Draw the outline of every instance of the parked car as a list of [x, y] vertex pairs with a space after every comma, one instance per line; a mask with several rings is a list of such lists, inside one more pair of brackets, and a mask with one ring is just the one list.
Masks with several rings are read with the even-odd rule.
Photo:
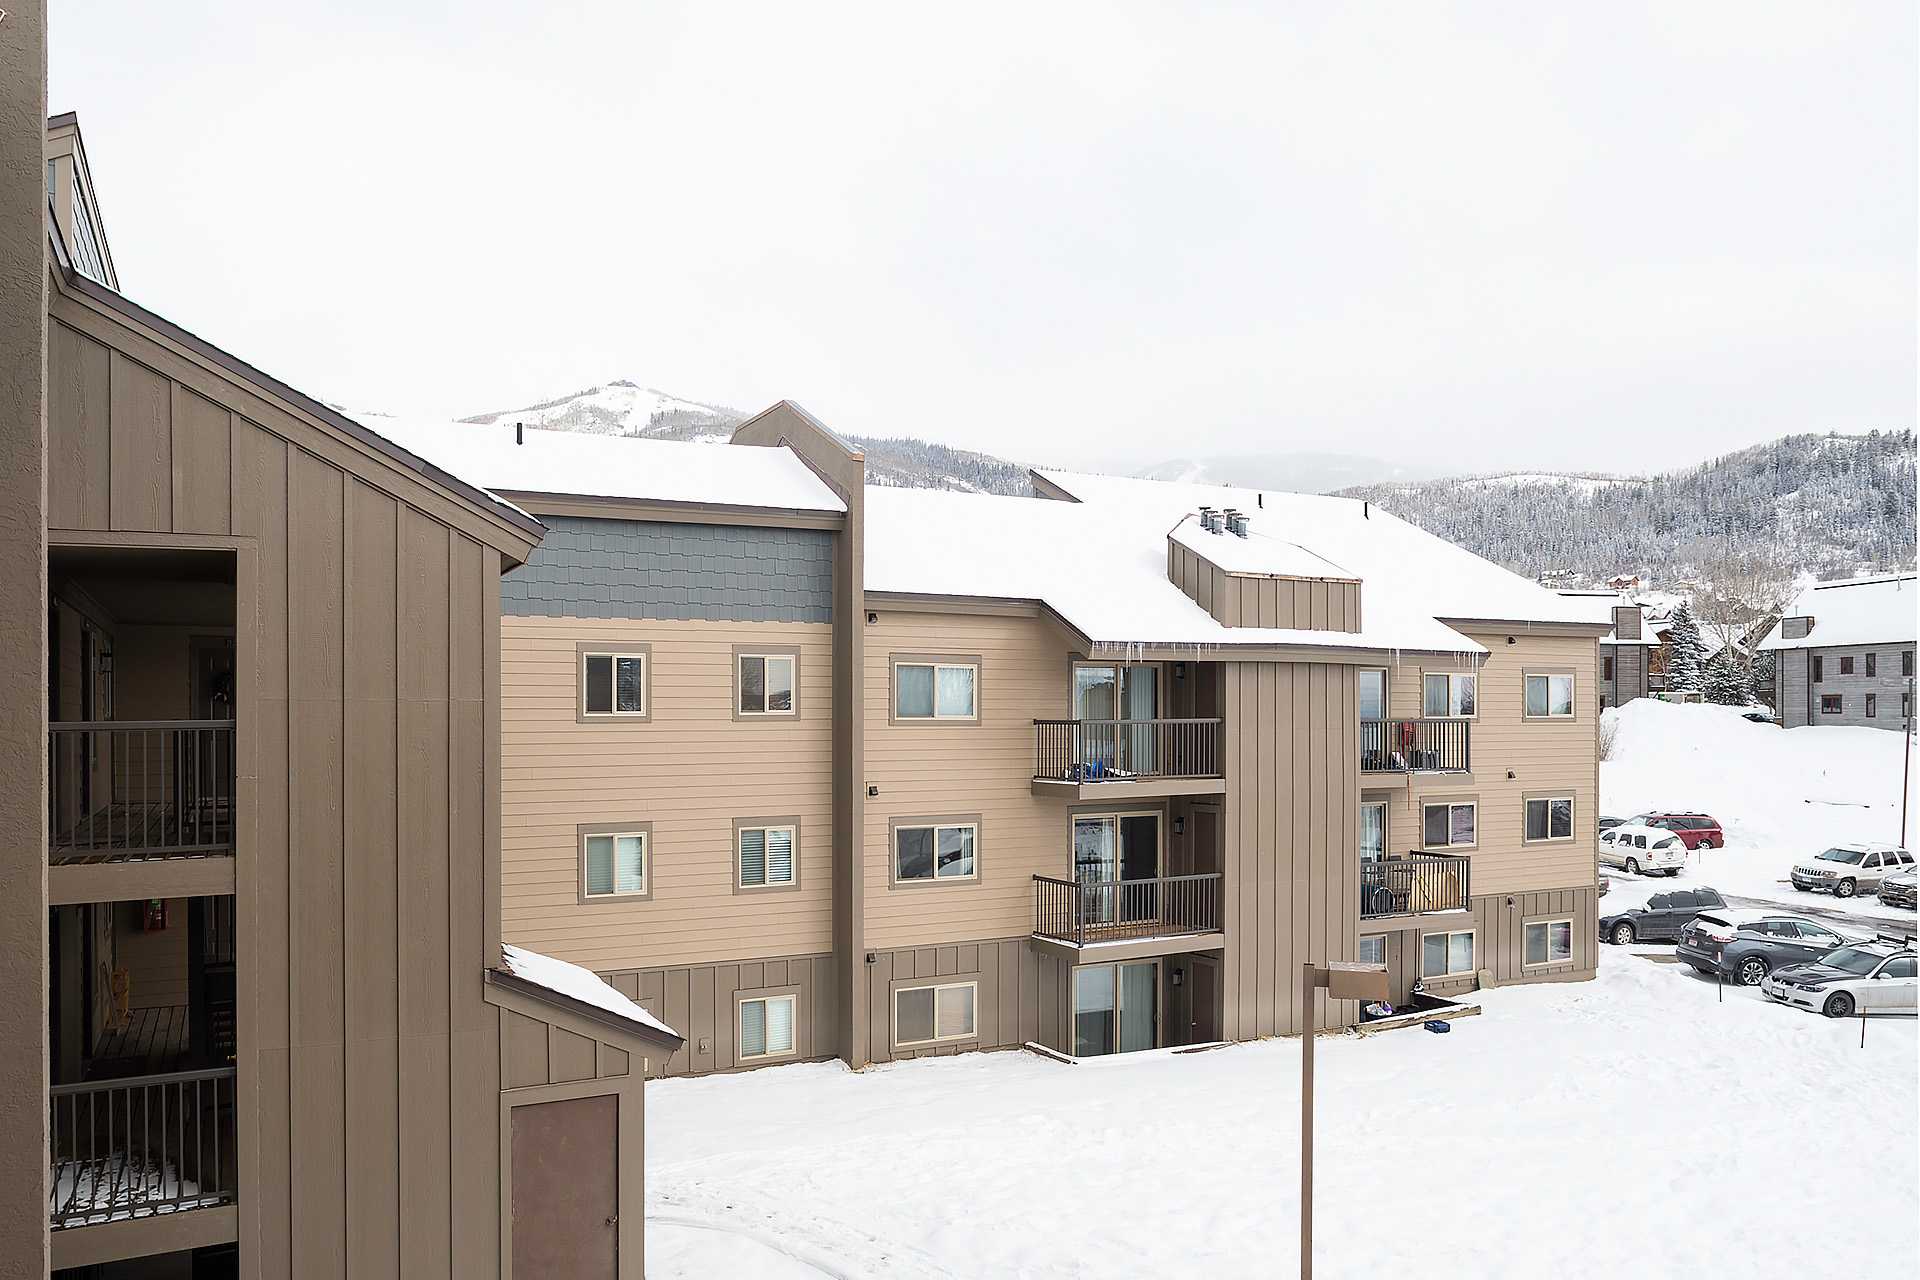
[[1602, 941], [1623, 945], [1639, 942], [1678, 941], [1687, 924], [1703, 910], [1718, 911], [1726, 908], [1725, 900], [1711, 887], [1654, 894], [1644, 906], [1627, 909], [1601, 917], [1598, 923], [1599, 936]]
[[1916, 1015], [1916, 955], [1912, 938], [1884, 937], [1840, 948], [1812, 963], [1781, 968], [1762, 981], [1761, 990], [1770, 999], [1805, 1009], [1816, 1009], [1830, 1017], [1846, 1017], [1858, 1012]]
[[1598, 820], [1598, 831], [1606, 831], [1625, 824], [1628, 820], [1615, 816], [1601, 815]]
[[1875, 892], [1886, 876], [1914, 868], [1914, 859], [1908, 851], [1892, 845], [1866, 842], [1851, 842], [1829, 848], [1812, 859], [1795, 862], [1789, 877], [1795, 889], [1832, 892], [1838, 898], [1848, 898], [1863, 890]]
[[1702, 911], [1683, 928], [1676, 950], [1676, 958], [1708, 976], [1720, 975], [1746, 986], [1757, 986], [1777, 967], [1808, 964], [1847, 944], [1851, 940], [1821, 922], [1772, 910], [1736, 910]]
[[1678, 834], [1656, 828], [1630, 824], [1601, 832], [1598, 838], [1598, 859], [1600, 863], [1621, 868], [1631, 874], [1658, 873], [1676, 876], [1685, 864], [1687, 851]]
[[1725, 847], [1725, 837], [1718, 821], [1708, 815], [1697, 813], [1668, 813], [1652, 812], [1639, 815], [1632, 819], [1633, 823], [1671, 831], [1677, 835], [1688, 850]]
[[1879, 902], [1890, 907], [1900, 907], [1910, 910], [1916, 909], [1916, 870], [1911, 869], [1885, 876], [1881, 882], [1878, 894]]
[[1742, 718], [1750, 722], [1761, 724], [1778, 724], [1778, 716], [1770, 709], [1762, 707], [1754, 707], [1742, 713]]

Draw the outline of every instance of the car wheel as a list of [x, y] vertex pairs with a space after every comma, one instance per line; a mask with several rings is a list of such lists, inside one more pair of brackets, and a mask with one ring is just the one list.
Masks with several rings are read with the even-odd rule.
[[1741, 962], [1737, 971], [1739, 984], [1750, 987], [1757, 986], [1767, 977], [1769, 967], [1765, 960], [1757, 957], [1748, 957]]
[[1620, 945], [1629, 945], [1635, 941], [1636, 932], [1633, 925], [1627, 922], [1620, 922], [1614, 926], [1611, 932], [1611, 938], [1614, 943]]
[[1628, 858], [1624, 865], [1624, 870], [1629, 874], [1638, 875], [1640, 871], [1639, 865], [1636, 858]]
[[1826, 1016], [1833, 1018], [1843, 1018], [1851, 1015], [1854, 1011], [1854, 999], [1849, 993], [1841, 992], [1833, 995], [1828, 998], [1823, 1006], [1823, 1011]]
[[1834, 895], [1839, 898], [1852, 898], [1857, 891], [1857, 886], [1855, 881], [1851, 879], [1843, 879], [1834, 886]]

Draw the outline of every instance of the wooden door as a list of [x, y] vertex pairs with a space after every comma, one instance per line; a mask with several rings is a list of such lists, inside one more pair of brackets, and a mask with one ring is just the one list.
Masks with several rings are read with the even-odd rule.
[[1219, 988], [1217, 963], [1211, 958], [1195, 956], [1189, 966], [1189, 991], [1187, 997], [1189, 1011], [1189, 1037], [1187, 1043], [1194, 1044], [1212, 1043], [1220, 1039], [1218, 1019]]
[[518, 1280], [536, 1277], [574, 1277], [580, 1280], [614, 1280], [618, 1266], [618, 1098], [612, 1095], [515, 1106], [511, 1112], [511, 1148], [512, 1275]]

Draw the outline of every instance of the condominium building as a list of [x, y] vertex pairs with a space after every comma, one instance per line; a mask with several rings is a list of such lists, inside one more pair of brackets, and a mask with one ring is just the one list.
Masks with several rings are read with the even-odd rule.
[[1341, 1001], [1299, 1006], [1302, 964], [1367, 959], [1388, 966], [1395, 1009], [1425, 1006], [1484, 984], [1588, 978], [1594, 970], [1597, 657], [1613, 621], [1359, 501], [1042, 471], [1031, 499], [868, 486], [861, 455], [786, 401], [748, 420], [727, 443], [673, 443], [466, 424], [383, 424], [382, 430], [538, 516], [552, 532], [502, 584], [503, 926], [508, 939], [587, 967], [687, 1035], [661, 1069], [678, 1075], [834, 1056], [853, 1064], [1020, 1045], [1067, 1060], [1352, 1025], [1379, 1014]]
[[527, 513], [406, 451], [134, 302], [122, 292], [76, 121], [44, 118], [44, 10], [8, 14], [0, 79], [0, 421], [8, 448], [0, 520], [10, 543], [0, 637], [0, 1036], [0, 1274], [108, 1278], [248, 1275], [641, 1276], [641, 1081], [681, 1038], [587, 971], [501, 942], [501, 576], [524, 564], [547, 530]]
[[1779, 712], [1783, 726], [1846, 725], [1908, 731], [1915, 676], [1916, 616], [1915, 574], [1869, 576], [1814, 584], [1803, 590], [1758, 648], [1775, 656]]

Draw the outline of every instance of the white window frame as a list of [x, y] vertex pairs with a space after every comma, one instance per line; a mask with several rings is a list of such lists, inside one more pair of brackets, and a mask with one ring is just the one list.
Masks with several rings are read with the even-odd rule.
[[[1522, 708], [1523, 718], [1530, 720], [1571, 720], [1577, 718], [1577, 682], [1572, 672], [1548, 672], [1524, 673]], [[1547, 686], [1546, 712], [1537, 714], [1528, 710], [1530, 699], [1530, 685], [1536, 680], [1545, 682]], [[1553, 701], [1552, 689], [1554, 681], [1565, 681], [1568, 689], [1567, 710], [1563, 712], [1552, 711]]]
[[[735, 715], [745, 718], [790, 718], [797, 715], [799, 699], [797, 655], [789, 651], [772, 651], [768, 652], [743, 652], [735, 654]], [[784, 709], [770, 709], [766, 707], [769, 684], [766, 673], [775, 662], [787, 663], [788, 673], [789, 706]], [[745, 698], [744, 662], [750, 658], [763, 662], [763, 675], [761, 693], [761, 709], [753, 710], [741, 705]]]
[[[1573, 840], [1577, 817], [1575, 796], [1568, 794], [1522, 797], [1523, 812], [1522, 833], [1523, 843], [1534, 844], [1569, 842]], [[1556, 802], [1564, 802], [1568, 805], [1569, 823], [1567, 834], [1562, 836], [1551, 835], [1552, 805]], [[1547, 835], [1534, 838], [1530, 833], [1530, 806], [1540, 804], [1547, 806]], [[1476, 814], [1476, 838], [1477, 834], [1477, 818]]]
[[[789, 993], [741, 997], [736, 1000], [735, 1033], [735, 1058], [741, 1062], [759, 1062], [791, 1057], [797, 1055], [798, 1041], [798, 995]], [[741, 1051], [742, 1035], [742, 1016], [746, 1005], [757, 1003], [767, 1006], [783, 1002], [793, 1007], [789, 1025], [792, 1029], [792, 1044], [782, 1050], [769, 1049], [765, 1052], [757, 1054], [748, 1054]], [[767, 1024], [763, 1010], [763, 1027]]]
[[[1555, 917], [1523, 922], [1522, 956], [1524, 968], [1543, 968], [1573, 962], [1573, 917]], [[1527, 961], [1527, 934], [1536, 927], [1546, 931], [1546, 959], [1539, 961]], [[1556, 925], [1566, 925], [1568, 933], [1566, 955], [1556, 957], [1553, 953], [1553, 938], [1552, 927]]]
[[[735, 886], [743, 892], [786, 889], [797, 886], [799, 881], [800, 841], [797, 823], [748, 823], [736, 826], [734, 834]], [[759, 884], [745, 882], [742, 858], [742, 841], [744, 834], [751, 831], [763, 832], [763, 859], [768, 845], [766, 835], [776, 831], [787, 831], [790, 840], [789, 877], [781, 880], [764, 879]], [[763, 867], [763, 876], [768, 868]]]
[[[590, 718], [643, 718], [647, 716], [650, 697], [650, 684], [649, 653], [611, 650], [590, 650], [580, 653], [581, 715]], [[589, 706], [588, 669], [590, 662], [596, 658], [608, 658], [612, 661], [610, 690], [613, 708], [606, 711], [593, 711]], [[640, 663], [640, 704], [637, 708], [623, 709], [619, 706], [620, 696], [619, 665], [621, 661], [631, 661]]]
[[[1478, 671], [1423, 671], [1421, 675], [1421, 689], [1420, 706], [1422, 719], [1444, 719], [1477, 720], [1480, 703], [1478, 695]], [[1450, 711], [1434, 715], [1427, 711], [1426, 681], [1443, 677], [1448, 683], [1447, 705], [1450, 709], [1457, 701], [1454, 690], [1456, 682], [1464, 680], [1473, 682], [1474, 696], [1474, 711], [1470, 714], [1455, 714]]]
[[[1440, 848], [1452, 849], [1477, 848], [1478, 828], [1477, 800], [1435, 800], [1421, 802], [1421, 849]], [[1431, 808], [1445, 808], [1449, 810], [1448, 821], [1448, 842], [1443, 845], [1434, 845], [1428, 841], [1425, 814]], [[1474, 809], [1474, 841], [1456, 844], [1452, 839], [1452, 810], [1461, 807]]]
[[[980, 664], [968, 662], [920, 661], [898, 660], [893, 663], [893, 720], [912, 722], [976, 722], [979, 717]], [[900, 687], [899, 672], [907, 668], [927, 668], [932, 672], [933, 686], [932, 714], [927, 716], [907, 714], [900, 709]], [[967, 670], [971, 675], [971, 710], [963, 715], [941, 713], [939, 705], [940, 672], [944, 670]]]
[[[978, 822], [920, 822], [906, 821], [895, 826], [892, 839], [892, 883], [915, 885], [949, 883], [969, 883], [979, 879], [980, 857], [980, 832]], [[927, 830], [932, 832], [933, 873], [926, 877], [906, 877], [900, 874], [899, 843], [900, 834], [910, 830]], [[973, 849], [971, 863], [972, 869], [965, 875], [941, 875], [939, 868], [940, 832], [945, 830], [966, 830], [971, 832]]]
[[[580, 895], [583, 900], [598, 901], [626, 898], [644, 898], [650, 896], [652, 863], [651, 832], [647, 828], [639, 827], [632, 830], [618, 831], [586, 831], [580, 835], [581, 880]], [[639, 839], [640, 843], [641, 867], [640, 886], [621, 890], [618, 886], [617, 842], [623, 838]], [[610, 857], [617, 859], [609, 867], [609, 880], [615, 886], [606, 892], [596, 892], [590, 889], [590, 871], [591, 845], [594, 840], [610, 840]]]
[[[1420, 974], [1423, 980], [1439, 981], [1471, 976], [1478, 971], [1477, 929], [1421, 933]], [[1449, 940], [1446, 949], [1448, 968], [1446, 972], [1439, 974], [1430, 974], [1425, 971], [1426, 939], [1434, 937], [1443, 937]], [[1452, 952], [1451, 939], [1457, 936], [1466, 936], [1470, 938], [1470, 966], [1463, 970], [1452, 970]]]
[[[893, 1042], [896, 1048], [905, 1048], [977, 1040], [979, 1017], [979, 984], [976, 979], [962, 982], [932, 983], [898, 987], [893, 992]], [[934, 991], [933, 1027], [934, 1033], [930, 1038], [908, 1041], [899, 1038], [900, 997], [907, 993], [928, 990]], [[972, 1025], [966, 1033], [943, 1036], [939, 1034], [940, 1017], [939, 1005], [941, 993], [955, 990], [969, 990], [973, 993], [969, 1006]]]

